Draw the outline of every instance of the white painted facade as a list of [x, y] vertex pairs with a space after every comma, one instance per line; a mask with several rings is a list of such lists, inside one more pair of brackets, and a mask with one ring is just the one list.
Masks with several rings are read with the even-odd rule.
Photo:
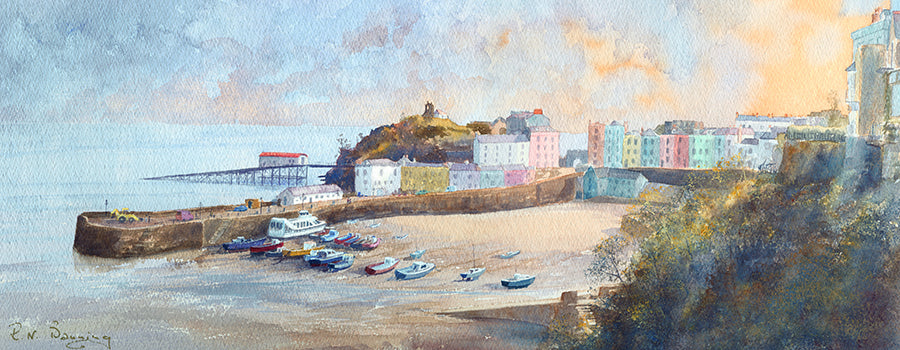
[[401, 178], [400, 163], [387, 159], [370, 159], [362, 162], [355, 167], [355, 188], [358, 196], [382, 196], [391, 195], [399, 191], [401, 184]]
[[277, 198], [282, 205], [293, 205], [323, 201], [334, 200], [338, 200], [342, 198], [343, 192], [338, 185], [330, 184], [318, 185], [299, 187], [290, 187], [281, 192]]

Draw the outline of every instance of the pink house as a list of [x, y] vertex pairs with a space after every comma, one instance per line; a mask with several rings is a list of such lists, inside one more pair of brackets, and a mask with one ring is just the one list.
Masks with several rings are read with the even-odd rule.
[[504, 175], [504, 185], [507, 187], [519, 185], [524, 184], [528, 182], [528, 172], [527, 168], [522, 165], [518, 164], [514, 164], [512, 165], [503, 165], [502, 168]]
[[548, 126], [536, 126], [529, 128], [530, 134], [529, 165], [536, 168], [542, 168], [559, 167], [559, 132]]
[[666, 135], [660, 135], [660, 166], [664, 168], [687, 168], [689, 164], [689, 139], [688, 135], [670, 134]]

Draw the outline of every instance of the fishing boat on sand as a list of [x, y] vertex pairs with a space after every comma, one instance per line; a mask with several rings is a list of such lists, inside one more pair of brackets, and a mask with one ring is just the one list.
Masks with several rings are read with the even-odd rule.
[[474, 268], [470, 268], [467, 272], [459, 274], [464, 281], [472, 281], [476, 280], [485, 272], [485, 268], [481, 268], [473, 267]]
[[297, 257], [304, 256], [309, 254], [315, 250], [322, 249], [322, 246], [317, 246], [314, 241], [308, 241], [304, 242], [302, 248], [298, 249], [288, 249], [286, 248], [282, 249], [283, 255], [285, 257]]
[[325, 228], [326, 223], [313, 216], [307, 210], [302, 210], [298, 212], [298, 217], [293, 219], [279, 218], [272, 218], [269, 223], [267, 235], [272, 238], [283, 239], [288, 239], [320, 232]]
[[340, 244], [344, 246], [349, 247], [354, 243], [360, 240], [362, 236], [360, 235], [354, 234], [354, 236], [347, 240], [340, 243]]
[[435, 263], [427, 263], [419, 261], [415, 261], [412, 265], [404, 268], [394, 270], [396, 278], [399, 280], [408, 280], [415, 279], [423, 277], [435, 269]]
[[278, 249], [267, 251], [265, 252], [265, 256], [268, 257], [283, 257], [283, 253], [282, 248], [278, 248]]
[[330, 242], [332, 241], [339, 236], [339, 232], [336, 230], [330, 230], [328, 234], [321, 236], [320, 238], [322, 242]]
[[520, 250], [515, 250], [517, 251], [510, 251], [500, 255], [500, 258], [504, 259], [508, 259], [520, 254]]
[[310, 266], [319, 266], [326, 265], [333, 262], [337, 261], [341, 259], [345, 253], [331, 249], [323, 249], [318, 251], [316, 255], [311, 257], [307, 260]]
[[244, 250], [248, 249], [253, 246], [263, 244], [267, 238], [255, 239], [257, 240], [248, 239], [242, 236], [241, 236], [234, 239], [230, 242], [224, 243], [222, 245], [223, 249], [230, 251], [237, 251]]
[[417, 250], [410, 254], [410, 258], [414, 259], [418, 259], [422, 257], [426, 251], [426, 249], [421, 249], [423, 250]]
[[366, 273], [370, 275], [375, 275], [384, 273], [388, 272], [392, 270], [399, 264], [399, 260], [392, 257], [385, 257], [383, 261], [381, 262], [371, 264], [365, 267]]
[[328, 263], [328, 267], [331, 272], [334, 272], [346, 269], [353, 265], [355, 259], [354, 255], [350, 254], [344, 254], [340, 260], [334, 262]]
[[345, 235], [334, 239], [333, 242], [334, 243], [339, 245], [348, 240], [352, 238], [356, 234], [350, 233], [345, 234]]
[[284, 244], [285, 243], [277, 239], [275, 239], [265, 243], [250, 247], [250, 254], [262, 254], [266, 252], [271, 251], [283, 247]]
[[501, 282], [502, 286], [512, 289], [528, 287], [530, 285], [534, 282], [535, 276], [520, 274], [516, 273], [512, 278], [506, 279], [502, 279]]

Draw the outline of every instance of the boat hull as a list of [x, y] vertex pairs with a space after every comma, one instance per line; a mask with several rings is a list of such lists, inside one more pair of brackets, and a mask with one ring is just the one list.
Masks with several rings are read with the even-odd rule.
[[255, 246], [249, 248], [251, 254], [262, 254], [269, 251], [275, 250], [284, 246], [284, 242], [279, 242], [275, 244], [267, 244]]
[[388, 265], [383, 262], [379, 263], [375, 263], [367, 266], [366, 265], [365, 272], [370, 275], [375, 275], [382, 274], [388, 272], [392, 270], [399, 264], [399, 260]]
[[242, 242], [230, 242], [222, 244], [223, 249], [230, 251], [237, 251], [250, 249], [251, 247], [262, 244], [267, 240], [263, 238], [261, 239]]
[[501, 280], [502, 286], [507, 288], [512, 289], [524, 288], [530, 286], [534, 282], [535, 276], [529, 277], [531, 278], [520, 280], [505, 280], [507, 279]]
[[351, 255], [345, 255], [341, 260], [333, 262], [328, 264], [329, 270], [333, 272], [340, 271], [348, 268], [352, 266], [354, 262], [355, 258]]
[[473, 281], [478, 279], [484, 273], [485, 269], [480, 269], [474, 272], [472, 271], [460, 274], [461, 278], [466, 281]]
[[427, 275], [434, 270], [434, 264], [429, 264], [427, 268], [423, 269], [424, 270], [411, 271], [407, 268], [394, 270], [395, 276], [398, 280], [409, 280], [421, 278]]

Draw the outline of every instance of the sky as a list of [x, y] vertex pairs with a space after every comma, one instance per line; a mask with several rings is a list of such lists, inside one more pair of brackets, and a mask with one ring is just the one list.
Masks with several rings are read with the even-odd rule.
[[836, 106], [845, 111], [846, 67], [852, 62], [850, 32], [870, 23], [870, 13], [887, 2], [867, 0], [709, 0], [409, 1], [225, 1], [7, 0], [0, 3], [0, 123], [137, 123], [302, 125], [381, 125], [396, 121], [400, 116], [421, 113], [429, 100], [458, 123], [506, 117], [510, 111], [542, 108], [554, 127], [567, 133], [585, 132], [588, 121], [627, 120], [629, 128], [652, 127], [666, 120], [692, 119], [716, 126], [732, 125], [736, 113], [802, 115]]

